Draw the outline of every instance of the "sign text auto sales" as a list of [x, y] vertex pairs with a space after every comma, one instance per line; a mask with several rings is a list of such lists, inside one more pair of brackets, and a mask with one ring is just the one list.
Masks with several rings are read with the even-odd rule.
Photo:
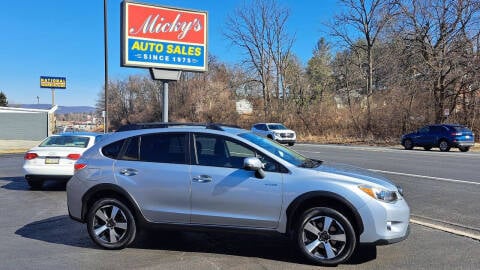
[[207, 32], [206, 28], [207, 20], [207, 16], [206, 12], [193, 11], [162, 7], [129, 2], [123, 2], [122, 61], [122, 66], [148, 67], [183, 70], [200, 71], [206, 71], [206, 59], [207, 55], [206, 48]]

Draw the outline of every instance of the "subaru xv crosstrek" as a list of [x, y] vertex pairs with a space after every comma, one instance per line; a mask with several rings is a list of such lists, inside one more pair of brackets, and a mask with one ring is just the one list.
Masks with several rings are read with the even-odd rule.
[[425, 126], [414, 132], [402, 136], [401, 143], [406, 150], [410, 150], [417, 146], [422, 147], [427, 151], [434, 147], [438, 147], [443, 152], [448, 152], [453, 146], [466, 153], [470, 148], [474, 146], [474, 133], [468, 128], [464, 126], [456, 124], [439, 124], [437, 125], [431, 125]]
[[89, 235], [94, 242], [105, 249], [121, 249], [133, 242], [139, 229], [150, 227], [185, 229], [234, 230], [253, 232], [272, 232], [291, 236], [294, 244], [307, 259], [316, 264], [334, 265], [347, 261], [359, 243], [382, 244], [395, 243], [406, 238], [409, 231], [409, 208], [402, 194], [402, 190], [384, 177], [352, 166], [330, 164], [306, 157], [269, 139], [256, 135], [246, 130], [214, 124], [131, 130], [112, 134], [85, 152], [75, 164], [75, 173], [67, 185], [67, 202], [70, 217], [86, 224]]

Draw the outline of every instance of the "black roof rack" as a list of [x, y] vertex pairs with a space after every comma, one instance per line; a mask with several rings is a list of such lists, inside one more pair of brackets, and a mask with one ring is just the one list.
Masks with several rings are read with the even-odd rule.
[[210, 129], [224, 131], [223, 127], [240, 128], [239, 126], [219, 123], [191, 123], [169, 122], [151, 122], [149, 123], [137, 123], [124, 125], [119, 127], [115, 132], [120, 132], [124, 131], [144, 129], [159, 128], [165, 128], [179, 126], [195, 126], [204, 127]]

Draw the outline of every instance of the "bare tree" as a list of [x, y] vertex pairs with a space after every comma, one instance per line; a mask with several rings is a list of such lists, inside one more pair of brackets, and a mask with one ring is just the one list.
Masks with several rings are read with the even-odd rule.
[[440, 123], [446, 119], [445, 110], [453, 111], [460, 95], [459, 89], [465, 89], [462, 81], [469, 76], [469, 67], [472, 63], [473, 55], [464, 54], [472, 45], [472, 34], [478, 34], [478, 32], [472, 33], [472, 28], [478, 21], [480, 2], [476, 0], [443, 0], [439, 1], [427, 0], [411, 0], [400, 3], [403, 16], [400, 29], [402, 35], [411, 45], [411, 53], [421, 57], [421, 62], [418, 69], [419, 73], [431, 80], [430, 89], [432, 96], [435, 119], [435, 122]]
[[[373, 80], [375, 63], [374, 62], [374, 47], [383, 30], [395, 15], [395, 9], [397, 5], [393, 4], [390, 0], [340, 0], [340, 2], [345, 9], [345, 12], [339, 14], [334, 17], [334, 22], [330, 26], [332, 35], [340, 39], [346, 46], [355, 51], [363, 51], [365, 56], [364, 62], [361, 67], [365, 69], [366, 75], [367, 114], [366, 130], [371, 132], [371, 98], [373, 91]], [[358, 42], [360, 40], [363, 42]]]
[[279, 99], [281, 91], [284, 96], [285, 86], [284, 77], [293, 40], [288, 34], [286, 28], [286, 24], [288, 17], [288, 10], [279, 6], [274, 0], [255, 0], [236, 9], [234, 13], [229, 16], [227, 20], [227, 28], [226, 37], [231, 40], [233, 44], [239, 47], [244, 51], [246, 58], [243, 62], [247, 68], [254, 71], [253, 77], [261, 86], [264, 105], [264, 111], [266, 117], [268, 114], [268, 107], [273, 94]]

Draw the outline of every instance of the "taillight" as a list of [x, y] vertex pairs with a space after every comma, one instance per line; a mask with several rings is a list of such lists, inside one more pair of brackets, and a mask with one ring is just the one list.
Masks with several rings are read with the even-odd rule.
[[36, 158], [39, 156], [35, 153], [29, 153], [27, 152], [24, 157], [25, 160], [31, 160]]
[[87, 167], [87, 164], [83, 163], [75, 163], [74, 166], [74, 170], [77, 171], [81, 170]]
[[66, 158], [73, 160], [78, 160], [80, 158], [81, 154], [70, 154], [66, 156], [68, 157]]

